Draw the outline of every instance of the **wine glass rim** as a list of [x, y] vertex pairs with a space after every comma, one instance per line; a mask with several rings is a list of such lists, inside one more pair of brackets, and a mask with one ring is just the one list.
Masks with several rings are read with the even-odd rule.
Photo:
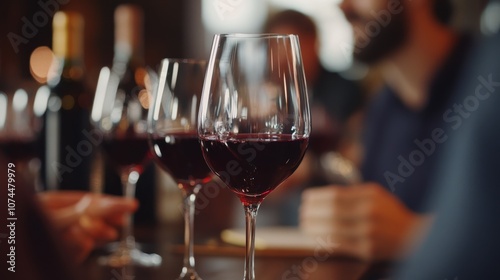
[[196, 64], [194, 63], [200, 64], [204, 64], [208, 63], [208, 61], [204, 59], [185, 58], [164, 58], [163, 57], [162, 62], [170, 62], [185, 63], [189, 63]]
[[297, 37], [299, 36], [295, 34], [275, 33], [223, 33], [221, 34], [216, 34], [215, 36], [219, 37], [236, 38], [252, 38], [256, 39], [273, 38], [290, 38]]

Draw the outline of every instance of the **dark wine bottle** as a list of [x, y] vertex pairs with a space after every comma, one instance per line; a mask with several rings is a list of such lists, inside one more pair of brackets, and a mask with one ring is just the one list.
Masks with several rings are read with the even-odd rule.
[[45, 114], [43, 137], [45, 147], [44, 152], [42, 169], [44, 182], [47, 189], [56, 189], [89, 190], [90, 160], [95, 144], [90, 133], [89, 110], [90, 97], [86, 87], [84, 78], [83, 39], [84, 20], [80, 14], [73, 12], [57, 12], [53, 19], [53, 43], [52, 48], [56, 58], [57, 74], [49, 78], [47, 82], [51, 90]]

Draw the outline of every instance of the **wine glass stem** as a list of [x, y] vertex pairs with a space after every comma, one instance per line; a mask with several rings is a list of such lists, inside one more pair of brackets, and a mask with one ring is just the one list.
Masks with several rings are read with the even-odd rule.
[[[133, 214], [128, 214], [125, 219], [125, 223], [122, 228], [122, 238], [120, 244], [120, 249], [123, 251], [127, 250], [128, 251], [135, 249], [135, 240], [133, 234]], [[133, 199], [135, 196], [136, 184], [138, 180], [139, 174], [135, 171], [130, 172], [125, 172], [121, 175], [121, 179], [123, 191], [123, 196], [127, 199]]]
[[194, 243], [194, 224], [195, 204], [196, 196], [200, 187], [198, 184], [192, 191], [187, 191], [183, 192], [184, 196], [184, 217], [185, 221], [184, 240], [185, 246], [184, 261], [183, 274], [187, 273], [191, 273], [195, 271], [195, 266], [194, 249], [193, 251]]
[[244, 280], [255, 280], [254, 266], [255, 244], [255, 229], [257, 213], [259, 208], [260, 204], [245, 204], [244, 207], [246, 219], [246, 254], [245, 261]]

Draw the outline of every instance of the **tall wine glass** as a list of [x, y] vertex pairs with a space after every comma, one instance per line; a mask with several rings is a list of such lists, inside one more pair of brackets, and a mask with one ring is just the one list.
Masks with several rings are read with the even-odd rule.
[[195, 202], [196, 196], [203, 184], [211, 180], [212, 174], [205, 162], [201, 150], [197, 130], [197, 118], [199, 105], [206, 69], [206, 62], [194, 60], [163, 59], [159, 75], [159, 81], [152, 106], [148, 118], [148, 124], [152, 150], [155, 158], [161, 167], [173, 176], [182, 192], [184, 203], [185, 233], [185, 247], [184, 264], [181, 274], [178, 279], [200, 279], [195, 270], [195, 262], [193, 252], [193, 233]]
[[246, 254], [244, 279], [255, 279], [254, 268], [255, 222], [259, 206], [265, 197], [297, 169], [307, 148], [311, 125], [310, 112], [303, 68], [297, 35], [261, 34], [227, 34], [215, 35], [203, 90], [199, 115], [198, 130], [205, 159], [212, 171], [238, 196], [244, 207], [246, 218]]
[[[152, 76], [146, 70], [136, 77], [137, 83], [134, 87], [121, 84], [119, 76], [108, 68], [104, 67], [100, 74], [92, 111], [92, 121], [103, 137], [101, 147], [104, 152], [106, 160], [111, 164], [120, 176], [124, 196], [131, 199], [135, 197], [136, 184], [140, 176], [151, 157], [148, 141], [147, 128], [147, 113], [149, 106], [149, 96], [152, 89], [151, 80]], [[133, 232], [133, 216], [129, 215], [122, 229], [121, 240], [118, 247], [111, 255], [99, 258], [99, 263], [114, 267], [120, 267], [128, 265], [145, 266], [159, 266], [162, 258], [156, 254], [146, 254], [137, 248]]]

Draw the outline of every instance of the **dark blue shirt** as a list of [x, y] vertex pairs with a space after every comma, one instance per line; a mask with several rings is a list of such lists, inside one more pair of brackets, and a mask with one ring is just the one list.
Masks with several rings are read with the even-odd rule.
[[450, 54], [435, 76], [428, 91], [429, 97], [426, 105], [420, 110], [416, 111], [408, 108], [391, 88], [385, 87], [371, 104], [367, 114], [366, 127], [364, 136], [365, 156], [362, 168], [363, 180], [377, 182], [389, 189], [408, 207], [413, 211], [422, 212], [426, 211], [425, 199], [429, 192], [429, 182], [433, 174], [440, 171], [435, 169], [435, 162], [440, 152], [446, 144], [448, 136], [446, 132], [448, 128], [452, 123], [453, 112], [445, 117], [443, 115], [449, 109], [454, 110], [452, 103], [454, 88], [470, 45], [468, 38], [462, 38]]

